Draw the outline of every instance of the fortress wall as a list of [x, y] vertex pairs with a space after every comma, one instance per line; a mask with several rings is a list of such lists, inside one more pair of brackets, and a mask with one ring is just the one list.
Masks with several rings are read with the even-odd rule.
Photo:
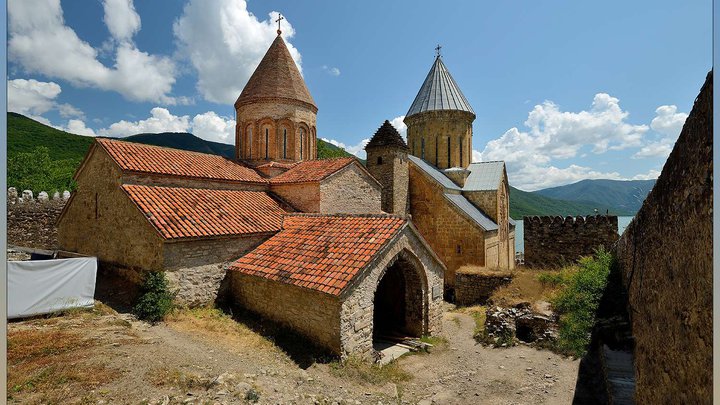
[[712, 71], [702, 89], [656, 184], [639, 211], [618, 242], [616, 250], [620, 272], [628, 293], [628, 311], [635, 340], [634, 362], [636, 382], [635, 403], [712, 403], [713, 342], [712, 301], [712, 224], [713, 184], [712, 161]]
[[597, 216], [585, 217], [533, 216], [523, 218], [524, 232], [525, 265], [529, 267], [559, 267], [566, 263], [575, 261], [584, 256], [591, 255], [600, 245], [609, 250], [618, 238], [618, 216]]

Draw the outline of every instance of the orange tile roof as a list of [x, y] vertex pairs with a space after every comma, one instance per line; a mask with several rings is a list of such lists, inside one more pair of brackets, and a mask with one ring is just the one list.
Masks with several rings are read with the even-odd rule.
[[320, 181], [357, 160], [351, 157], [345, 158], [340, 158], [320, 160], [312, 160], [300, 162], [287, 171], [274, 177], [270, 180], [271, 184], [314, 182]]
[[366, 215], [339, 215], [294, 214], [285, 216], [282, 230], [233, 264], [229, 269], [247, 274], [311, 289], [338, 296], [348, 284], [373, 258], [379, 251], [401, 228], [405, 222], [402, 218], [386, 214]]
[[136, 185], [123, 185], [122, 188], [164, 239], [237, 235], [280, 231], [282, 223], [282, 216], [287, 212], [265, 192], [226, 190], [198, 189]]
[[123, 170], [176, 176], [228, 181], [259, 183], [266, 183], [265, 179], [252, 169], [222, 156], [149, 145], [104, 138], [97, 138], [97, 143], [103, 147], [111, 157]]

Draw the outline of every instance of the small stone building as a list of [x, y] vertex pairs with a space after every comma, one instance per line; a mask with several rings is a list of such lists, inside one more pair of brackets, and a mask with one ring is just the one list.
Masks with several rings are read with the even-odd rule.
[[365, 215], [328, 215], [292, 214], [285, 217], [281, 231], [250, 253], [237, 260], [230, 268], [231, 290], [236, 301], [247, 308], [291, 327], [325, 348], [344, 357], [350, 354], [368, 358], [373, 351], [373, 338], [420, 336], [438, 333], [441, 328], [441, 309], [443, 285], [443, 265], [412, 225], [401, 218], [387, 214]]

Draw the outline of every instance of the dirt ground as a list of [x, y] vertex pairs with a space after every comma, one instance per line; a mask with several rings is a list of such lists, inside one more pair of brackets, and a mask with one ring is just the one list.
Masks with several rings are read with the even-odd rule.
[[94, 310], [73, 312], [60, 316], [9, 323], [8, 403], [164, 404], [212, 404], [249, 403], [272, 404], [381, 404], [564, 404], [572, 401], [579, 362], [545, 351], [523, 346], [495, 349], [478, 345], [472, 337], [476, 324], [470, 315], [448, 309], [444, 317], [442, 339], [429, 353], [406, 355], [385, 368], [371, 367], [359, 362], [341, 363], [308, 355], [313, 349], [304, 350], [302, 341], [273, 334], [278, 332], [258, 325], [239, 323], [215, 310], [186, 311], [156, 325], [151, 325], [98, 303]]

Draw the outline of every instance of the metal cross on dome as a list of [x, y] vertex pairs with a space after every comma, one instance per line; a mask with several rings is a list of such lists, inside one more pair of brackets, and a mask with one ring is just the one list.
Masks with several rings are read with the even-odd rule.
[[278, 23], [278, 27], [277, 34], [280, 35], [281, 33], [281, 20], [282, 20], [285, 18], [281, 15], [283, 14], [278, 14], [278, 19], [274, 21]]
[[436, 57], [440, 57], [441, 55], [440, 51], [442, 47], [438, 44], [435, 48], [436, 53]]

